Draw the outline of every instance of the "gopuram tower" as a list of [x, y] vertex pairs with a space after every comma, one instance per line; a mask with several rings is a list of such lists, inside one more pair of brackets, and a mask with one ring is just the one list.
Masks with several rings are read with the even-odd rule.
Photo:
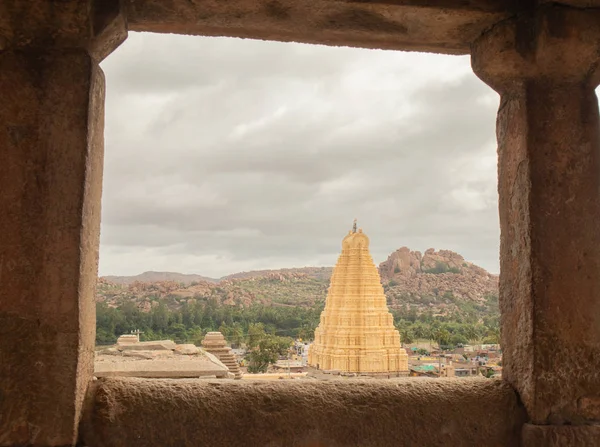
[[393, 325], [393, 318], [386, 305], [386, 300], [378, 271], [369, 252], [369, 239], [359, 228], [357, 231], [355, 219], [353, 228], [342, 242], [342, 251], [332, 275], [324, 309], [320, 317], [320, 322], [315, 332], [315, 339], [309, 348], [308, 357], [308, 364], [323, 370], [336, 370], [344, 372], [405, 375], [408, 371], [408, 357], [406, 352], [401, 346], [399, 333]]

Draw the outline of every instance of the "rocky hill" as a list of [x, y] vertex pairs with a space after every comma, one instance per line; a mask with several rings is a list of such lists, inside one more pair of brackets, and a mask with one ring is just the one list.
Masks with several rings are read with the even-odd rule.
[[161, 302], [173, 309], [178, 308], [186, 302], [212, 302], [216, 305], [247, 307], [253, 304], [261, 304], [279, 306], [295, 306], [310, 307], [320, 300], [325, 299], [329, 280], [313, 278], [303, 273], [293, 272], [277, 272], [273, 271], [254, 276], [249, 276], [239, 279], [224, 279], [217, 283], [208, 281], [197, 281], [187, 284], [172, 281], [150, 282], [114, 283], [105, 278], [99, 279], [96, 297], [97, 302], [104, 302], [113, 308], [128, 302], [134, 302], [136, 306], [144, 311], [149, 311]]
[[455, 298], [480, 303], [485, 301], [487, 295], [498, 295], [498, 276], [489, 273], [482, 268], [465, 260], [461, 255], [448, 250], [441, 250], [437, 252], [432, 248], [427, 250], [423, 255], [418, 251], [412, 251], [405, 246], [390, 255], [386, 261], [380, 264], [379, 269], [382, 282], [387, 289], [392, 295], [425, 296], [443, 296], [451, 293]]
[[274, 278], [281, 276], [282, 278], [289, 277], [295, 277], [299, 278], [304, 277], [329, 281], [333, 270], [333, 267], [305, 267], [301, 268], [296, 268], [273, 270], [263, 270], [237, 273], [222, 277], [221, 280], [227, 280], [246, 279], [267, 277]]
[[159, 272], [149, 271], [138, 275], [132, 276], [106, 276], [102, 278], [109, 282], [117, 284], [131, 284], [137, 282], [145, 282], [149, 283], [171, 281], [185, 284], [189, 284], [196, 281], [218, 282], [220, 280], [193, 274], [184, 274], [172, 272]]
[[[104, 277], [99, 279], [96, 300], [114, 308], [128, 302], [147, 312], [162, 302], [172, 309], [178, 309], [185, 303], [202, 302], [225, 306], [247, 307], [256, 304], [291, 307], [311, 307], [325, 299], [332, 268], [307, 268], [268, 270], [233, 274], [217, 280], [195, 275], [185, 275], [173, 273], [148, 272], [134, 277]], [[430, 249], [423, 254], [403, 247], [393, 253], [378, 267], [390, 308], [443, 315], [457, 311], [467, 311], [475, 308], [479, 311], [495, 310], [491, 308], [497, 305], [498, 277], [467, 261], [459, 254], [446, 250], [437, 251]]]

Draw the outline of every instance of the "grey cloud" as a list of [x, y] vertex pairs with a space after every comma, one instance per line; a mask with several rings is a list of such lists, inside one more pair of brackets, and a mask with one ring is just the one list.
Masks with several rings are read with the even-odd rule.
[[[102, 273], [130, 273], [153, 268], [152, 261], [213, 276], [231, 273], [237, 268], [273, 268], [317, 262], [335, 263], [341, 239], [355, 216], [372, 239], [372, 253], [377, 263], [402, 244], [421, 251], [431, 247], [453, 249], [497, 272], [498, 229], [494, 129], [497, 95], [466, 70], [469, 61], [464, 58], [438, 73], [444, 57], [226, 39], [208, 39], [136, 35], [106, 63], [108, 100], [101, 262]], [[139, 259], [135, 266], [123, 265], [116, 253], [128, 253], [127, 259]], [[155, 258], [144, 259], [143, 251], [151, 249]], [[207, 260], [217, 257], [224, 260], [219, 266]]]
[[248, 81], [290, 77], [304, 78], [313, 77], [322, 83], [330, 76], [336, 77], [343, 66], [350, 67], [358, 62], [357, 52], [349, 48], [335, 48], [322, 47], [319, 53], [315, 54], [311, 46], [249, 40], [218, 38], [207, 38], [171, 35], [167, 37], [148, 34], [132, 34], [127, 43], [127, 48], [118, 50], [122, 52], [127, 51], [127, 57], [111, 58], [104, 64], [114, 88], [128, 94], [150, 91], [155, 92], [175, 91], [180, 92], [191, 88], [213, 86], [225, 80], [248, 85]]

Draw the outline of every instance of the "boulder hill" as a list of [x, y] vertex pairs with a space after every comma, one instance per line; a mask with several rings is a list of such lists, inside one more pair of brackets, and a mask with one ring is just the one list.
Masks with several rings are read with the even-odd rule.
[[[147, 272], [133, 277], [100, 277], [96, 299], [112, 307], [120, 305], [127, 301], [133, 301], [142, 311], [149, 311], [161, 301], [171, 308], [177, 308], [186, 302], [214, 300], [216, 304], [245, 307], [254, 304], [281, 306], [311, 306], [325, 298], [332, 271], [332, 267], [307, 267], [291, 269], [269, 270], [236, 273], [217, 280], [196, 275], [159, 272]], [[461, 255], [448, 250], [429, 249], [423, 253], [403, 247], [393, 253], [379, 265], [379, 272], [391, 308], [399, 308], [408, 304], [444, 309], [451, 303], [458, 301], [476, 304], [485, 303], [488, 298], [498, 294], [498, 276], [489, 273], [482, 268], [465, 260]], [[157, 281], [147, 280], [155, 277]]]
[[457, 298], [479, 302], [484, 301], [487, 295], [498, 295], [498, 275], [490, 274], [484, 269], [465, 260], [460, 254], [447, 250], [441, 250], [437, 252], [432, 248], [428, 249], [423, 255], [418, 251], [412, 251], [405, 246], [390, 255], [387, 260], [378, 265], [382, 283], [397, 292], [415, 296], [430, 295], [440, 296], [450, 292]]

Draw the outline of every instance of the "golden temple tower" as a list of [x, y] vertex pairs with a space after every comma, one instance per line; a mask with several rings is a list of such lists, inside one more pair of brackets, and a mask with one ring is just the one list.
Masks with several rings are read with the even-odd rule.
[[369, 239], [360, 229], [356, 230], [356, 219], [353, 228], [342, 241], [342, 251], [332, 275], [324, 309], [321, 315], [319, 325], [315, 331], [315, 339], [309, 348], [308, 359], [309, 365], [325, 370], [334, 370], [359, 373], [408, 373], [408, 357], [406, 352], [401, 346], [399, 333], [393, 325], [393, 318], [387, 307], [386, 300], [378, 271], [369, 252]]

